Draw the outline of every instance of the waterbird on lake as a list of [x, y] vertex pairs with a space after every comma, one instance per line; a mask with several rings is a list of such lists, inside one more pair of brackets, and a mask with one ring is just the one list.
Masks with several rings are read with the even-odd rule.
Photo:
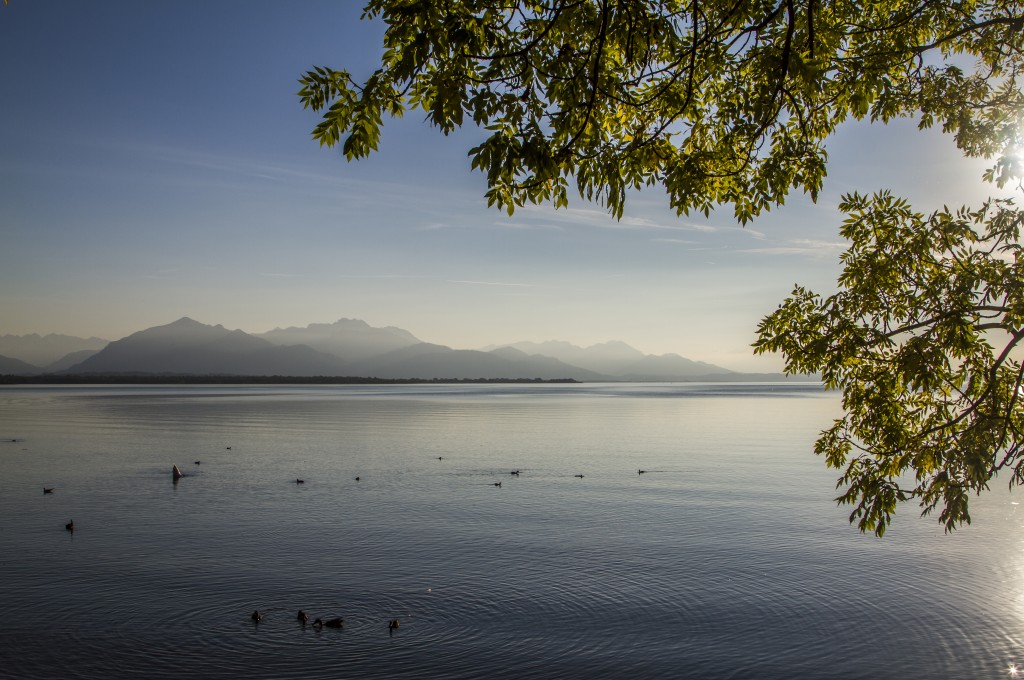
[[65, 527], [67, 531], [73, 532], [75, 528], [73, 520], [72, 520], [67, 523]]
[[296, 479], [296, 484], [304, 484], [304, 480], [302, 479]]
[[299, 610], [297, 616], [297, 620], [304, 625], [310, 620], [308, 614], [301, 610]]
[[197, 460], [193, 462], [196, 465], [200, 465], [201, 463], [201, 461]]
[[263, 616], [259, 610], [254, 610], [251, 615], [251, 619], [256, 623], [258, 623], [262, 620]]
[[584, 478], [584, 475], [582, 474], [577, 474], [573, 476], [577, 478]]
[[339, 617], [323, 621], [318, 617], [313, 623], [314, 626], [320, 628], [324, 627], [335, 628], [343, 628], [343, 619]]
[[638, 474], [644, 474], [646, 471], [642, 469], [640, 469], [639, 471], [638, 469]]
[[231, 446], [227, 446], [226, 449], [227, 450], [231, 450], [232, 448]]
[[388, 626], [389, 631], [389, 635], [393, 634], [393, 631], [399, 628], [400, 624], [399, 619], [394, 619], [389, 621]]
[[358, 476], [357, 476], [354, 478], [356, 482], [360, 481], [360, 477]]
[[178, 467], [175, 464], [172, 468], [172, 477], [174, 481], [178, 481], [183, 475]]
[[53, 487], [43, 487], [43, 494], [49, 494], [53, 493], [54, 489]]
[[520, 475], [520, 470], [515, 470], [510, 472], [511, 475], [518, 476]]
[[497, 487], [501, 487], [502, 485], [502, 483], [500, 482], [495, 482], [493, 485]]
[[443, 457], [442, 456], [438, 456], [437, 460], [438, 459], [439, 460], [443, 460]]

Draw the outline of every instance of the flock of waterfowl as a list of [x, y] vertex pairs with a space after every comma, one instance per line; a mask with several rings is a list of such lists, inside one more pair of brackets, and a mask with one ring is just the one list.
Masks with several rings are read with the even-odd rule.
[[[330, 628], [343, 628], [344, 620], [340, 617], [324, 620], [318, 617], [311, 624], [314, 628], [321, 629], [325, 627]], [[185, 476], [177, 465], [172, 465], [172, 480], [176, 483]], [[389, 635], [393, 635], [400, 625], [399, 619], [389, 619], [388, 624]], [[309, 617], [306, 612], [299, 610], [296, 619], [305, 627], [309, 621]], [[256, 625], [263, 621], [264, 615], [258, 610], [254, 610], [250, 618]], [[73, 519], [65, 525], [65, 531], [74, 532], [75, 526]], [[55, 491], [55, 487], [47, 487], [43, 486], [43, 495], [51, 494]], [[304, 484], [305, 480], [297, 477], [296, 484]], [[194, 465], [200, 465], [202, 461], [196, 460]], [[356, 476], [354, 481], [360, 481], [360, 477]], [[511, 474], [519, 475], [518, 470]], [[22, 441], [13, 439], [8, 441]], [[230, 445], [226, 450], [231, 450]]]
[[[175, 483], [184, 476], [177, 465], [172, 465], [172, 478]], [[43, 495], [54, 493], [55, 487], [43, 487]], [[72, 520], [65, 527], [67, 531], [74, 531], [74, 524]], [[510, 475], [518, 477], [521, 473], [521, 469], [511, 470]], [[296, 477], [295, 484], [304, 484], [306, 480]], [[498, 487], [502, 487], [502, 482], [493, 482], [493, 486]], [[645, 474], [648, 470], [639, 469], [637, 474]], [[257, 616], [259, 611], [253, 613], [253, 619], [258, 622]], [[577, 474], [573, 477], [583, 479], [584, 474]], [[361, 480], [361, 476], [357, 476], [353, 479], [357, 482]], [[194, 465], [200, 465], [202, 461], [196, 460]], [[437, 460], [443, 460], [443, 456], [438, 456]], [[226, 447], [227, 450], [231, 450], [231, 447]], [[7, 440], [11, 442], [16, 440]], [[304, 613], [300, 611], [300, 615]], [[395, 627], [397, 627], [397, 621]]]
[[[175, 483], [185, 476], [180, 470], [177, 465], [172, 465], [172, 478]], [[43, 495], [52, 494], [56, 488], [53, 487], [43, 487]], [[65, 525], [65, 530], [74, 532], [74, 522], [71, 521]], [[511, 470], [509, 474], [518, 477], [521, 473], [521, 469]], [[301, 478], [296, 478], [295, 483], [300, 485], [305, 483], [305, 480]], [[637, 474], [641, 475], [649, 472], [643, 469], [639, 469]], [[502, 482], [493, 482], [493, 486], [498, 487], [502, 487]], [[260, 613], [257, 611], [253, 613], [253, 619], [258, 622], [257, 615]], [[584, 474], [575, 474], [575, 478], [584, 479]], [[195, 460], [194, 465], [201, 465], [201, 460]], [[353, 478], [357, 482], [361, 480], [360, 475]], [[444, 460], [443, 456], [437, 456], [438, 461]], [[232, 447], [228, 446], [225, 450], [231, 450]], [[21, 441], [12, 439], [4, 441]], [[394, 627], [397, 628], [397, 619]], [[300, 615], [304, 613], [299, 611]]]
[[[319, 630], [325, 627], [340, 629], [344, 627], [344, 618], [338, 617], [325, 620], [318, 617], [313, 621], [311, 625]], [[296, 617], [297, 621], [304, 627], [309, 623], [309, 616], [304, 610], [299, 610]], [[399, 619], [389, 619], [388, 624], [389, 634], [393, 635], [394, 631], [400, 627], [400, 623]], [[255, 624], [259, 624], [264, 618], [263, 613], [258, 610], [254, 610], [250, 618]]]
[[[337, 617], [324, 620], [318, 617], [310, 625], [317, 629], [328, 628], [343, 628], [345, 622], [341, 617]], [[296, 617], [297, 621], [304, 627], [309, 623], [309, 616], [306, 612], [299, 610]], [[176, 484], [184, 475], [177, 465], [172, 465], [172, 479]], [[389, 635], [393, 635], [400, 625], [399, 619], [392, 619], [388, 621]], [[250, 617], [254, 624], [258, 624], [264, 619], [264, 614], [258, 610], [254, 610]], [[65, 526], [66, 531], [74, 533], [75, 527], [74, 521], [70, 520]], [[55, 487], [43, 487], [43, 495], [54, 493]], [[518, 469], [510, 471], [510, 475], [518, 477], [522, 471]], [[294, 482], [299, 485], [304, 484], [305, 480], [297, 477]], [[493, 482], [493, 486], [502, 487], [502, 481]], [[584, 479], [584, 474], [577, 474], [573, 477]], [[645, 474], [647, 470], [639, 469], [637, 474]], [[202, 461], [196, 460], [194, 465], [200, 465]], [[358, 482], [362, 477], [357, 476], [353, 479]], [[444, 460], [443, 456], [438, 456], [437, 460]], [[229, 445], [226, 450], [232, 450]]]

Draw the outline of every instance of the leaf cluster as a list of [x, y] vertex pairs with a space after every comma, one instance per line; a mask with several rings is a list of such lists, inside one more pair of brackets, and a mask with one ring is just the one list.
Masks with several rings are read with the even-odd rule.
[[[886, 0], [871, 3], [820, 0], [370, 0], [363, 15], [387, 24], [380, 67], [361, 83], [347, 72], [316, 66], [300, 80], [303, 105], [323, 114], [312, 135], [324, 146], [339, 145], [348, 159], [363, 157], [377, 149], [383, 117], [419, 110], [445, 134], [469, 122], [487, 131], [487, 138], [469, 152], [472, 167], [486, 174], [488, 203], [510, 211], [527, 203], [552, 202], [556, 207], [567, 206], [569, 185], [621, 218], [627, 190], [661, 184], [680, 215], [729, 203], [742, 223], [783, 200], [792, 188], [817, 196], [826, 172], [825, 139], [849, 117], [885, 121], [897, 116], [918, 115], [922, 126], [941, 125], [968, 155], [991, 156], [1005, 152], [1006, 139], [1020, 127], [1024, 102], [1019, 86], [1024, 42], [1024, 4], [1019, 0]], [[991, 177], [1006, 179], [1005, 167], [996, 164]]]
[[925, 515], [939, 509], [938, 519], [948, 531], [970, 521], [968, 497], [987, 488], [991, 479], [1005, 468], [1011, 487], [1024, 481], [1024, 369], [1012, 353], [1024, 337], [1024, 265], [1020, 235], [1024, 215], [1007, 200], [992, 200], [979, 210], [942, 210], [926, 217], [913, 211], [905, 201], [884, 192], [868, 197], [855, 194], [845, 197], [841, 209], [848, 215], [841, 232], [852, 244], [842, 257], [841, 291], [825, 299], [801, 286], [759, 325], [755, 352], [782, 352], [788, 373], [819, 373], [828, 387], [841, 390], [845, 415], [819, 437], [815, 447], [831, 467], [843, 470], [837, 486], [845, 488], [837, 501], [854, 506], [850, 518], [861, 530], [883, 535], [899, 502], [917, 498]]

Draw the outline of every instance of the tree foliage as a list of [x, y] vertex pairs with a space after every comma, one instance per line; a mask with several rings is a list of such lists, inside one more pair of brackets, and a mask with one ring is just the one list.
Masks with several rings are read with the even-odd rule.
[[[848, 117], [886, 121], [897, 115], [919, 114], [921, 126], [941, 124], [969, 156], [999, 154], [1008, 133], [1020, 123], [1022, 98], [1019, 83], [1024, 16], [1021, 0], [888, 0], [868, 3], [824, 0], [370, 0], [364, 14], [387, 24], [381, 66], [360, 84], [346, 71], [317, 66], [302, 77], [302, 104], [324, 114], [313, 136], [326, 146], [340, 145], [348, 159], [363, 157], [377, 148], [383, 116], [419, 109], [445, 134], [470, 121], [488, 132], [485, 140], [470, 151], [473, 167], [487, 173], [488, 201], [510, 211], [531, 201], [567, 205], [567, 187], [572, 180], [582, 196], [597, 201], [621, 217], [627, 189], [661, 184], [680, 214], [730, 203], [744, 223], [797, 188], [816, 196], [826, 171], [825, 139]], [[964, 70], [964, 56], [977, 61], [976, 68]]]
[[[827, 168], [826, 142], [840, 124], [854, 118], [880, 122], [912, 115], [923, 129], [939, 124], [965, 155], [995, 159], [985, 177], [1001, 186], [1021, 174], [1020, 144], [1024, 117], [1024, 0], [883, 0], [868, 3], [818, 0], [369, 0], [363, 16], [386, 24], [380, 68], [358, 81], [349, 72], [318, 65], [301, 77], [301, 102], [322, 115], [313, 138], [355, 160], [377, 150], [383, 120], [417, 110], [445, 134], [467, 124], [484, 130], [484, 140], [469, 151], [472, 167], [486, 173], [488, 203], [511, 212], [529, 202], [567, 206], [570, 185], [620, 218], [629, 190], [661, 185], [680, 215], [728, 204], [744, 224], [797, 190], [818, 196]], [[918, 214], [904, 201], [885, 193], [845, 196], [843, 235], [851, 241], [836, 295], [824, 298], [800, 287], [760, 324], [756, 352], [782, 352], [789, 372], [820, 372], [827, 386], [842, 390], [845, 415], [815, 445], [829, 465], [842, 470], [840, 501], [855, 506], [850, 518], [863, 530], [883, 534], [899, 502], [916, 499], [949, 529], [970, 521], [967, 499], [1005, 469], [1011, 486], [1024, 480], [1022, 367], [1011, 354], [1024, 334], [1020, 241], [1021, 213], [1008, 201], [991, 201], [981, 208]]]
[[838, 484], [847, 486], [839, 501], [854, 505], [850, 520], [882, 536], [899, 501], [918, 498], [926, 514], [940, 507], [939, 520], [948, 530], [969, 521], [968, 496], [987, 488], [993, 475], [1007, 468], [1011, 485], [1024, 481], [1024, 394], [1021, 363], [1010, 356], [1024, 337], [1024, 266], [1019, 238], [1024, 216], [1007, 201], [992, 201], [979, 210], [940, 211], [926, 217], [914, 212], [906, 202], [883, 192], [869, 198], [854, 193], [839, 206], [848, 215], [841, 232], [853, 245], [842, 255], [841, 291], [825, 299], [801, 287], [760, 324], [756, 352], [783, 352], [788, 372], [820, 373], [827, 386], [843, 390], [844, 416], [816, 442], [816, 450], [833, 467], [844, 470]]

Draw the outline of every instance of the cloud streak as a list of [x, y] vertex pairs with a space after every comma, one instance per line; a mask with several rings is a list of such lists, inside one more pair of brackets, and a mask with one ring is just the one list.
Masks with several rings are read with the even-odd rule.
[[499, 282], [472, 280], [451, 280], [451, 279], [446, 282], [456, 284], [463, 284], [487, 286], [524, 288], [536, 288], [536, 284], [521, 283]]
[[831, 259], [848, 247], [849, 243], [806, 239], [793, 239], [782, 245], [743, 249], [739, 252], [752, 254], [775, 255], [794, 255], [820, 259]]

